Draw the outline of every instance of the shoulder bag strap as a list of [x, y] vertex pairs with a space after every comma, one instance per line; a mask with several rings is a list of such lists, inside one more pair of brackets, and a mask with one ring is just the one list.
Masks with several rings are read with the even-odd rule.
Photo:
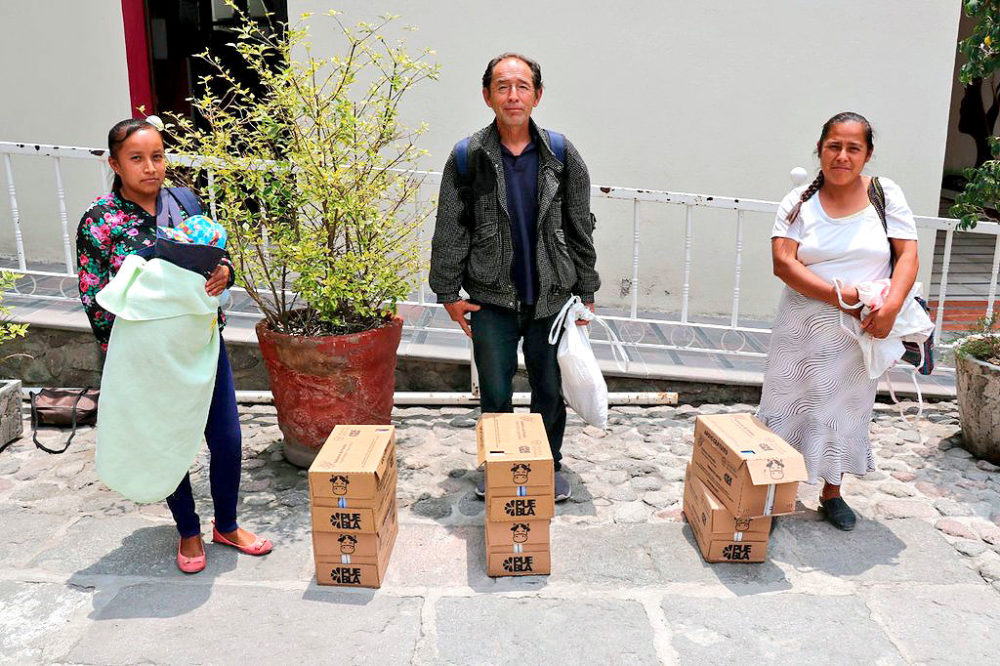
[[189, 188], [183, 187], [167, 188], [170, 194], [181, 206], [188, 216], [199, 215], [203, 212], [200, 202], [196, 196]]
[[[872, 177], [868, 192], [868, 196], [870, 201], [876, 210], [888, 239], [888, 235], [886, 209], [886, 199], [885, 194], [878, 177]], [[895, 257], [890, 240], [890, 276], [895, 263]]]
[[38, 394], [31, 394], [32, 416], [32, 435], [33, 441], [37, 448], [42, 450], [50, 454], [60, 454], [65, 452], [69, 447], [76, 433], [77, 427], [77, 412], [78, 403], [82, 398], [90, 389], [90, 387], [84, 387], [77, 396], [74, 402], [71, 413], [71, 432], [62, 449], [51, 449], [40, 443], [37, 437], [37, 419], [35, 409], [35, 399]]
[[456, 166], [460, 179], [463, 183], [469, 181], [468, 148], [470, 137], [465, 137], [457, 143], [454, 148]]
[[566, 152], [565, 147], [565, 138], [563, 134], [550, 130], [544, 130], [547, 134], [552, 151], [557, 160], [565, 166], [565, 156]]

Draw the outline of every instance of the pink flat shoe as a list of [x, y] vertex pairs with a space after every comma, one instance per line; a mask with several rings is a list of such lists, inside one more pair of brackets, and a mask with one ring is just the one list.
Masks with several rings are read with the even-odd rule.
[[273, 543], [268, 539], [258, 537], [253, 543], [247, 546], [240, 545], [229, 540], [220, 533], [213, 523], [213, 542], [233, 547], [244, 553], [255, 556], [260, 556], [269, 553], [273, 548]]
[[197, 573], [203, 570], [206, 566], [207, 559], [205, 553], [199, 556], [193, 557], [188, 557], [182, 554], [180, 549], [181, 545], [179, 540], [176, 562], [180, 571], [190, 574]]

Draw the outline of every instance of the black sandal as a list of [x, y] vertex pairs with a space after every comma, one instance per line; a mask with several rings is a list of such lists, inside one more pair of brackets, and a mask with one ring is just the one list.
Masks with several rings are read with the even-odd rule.
[[838, 496], [826, 500], [820, 499], [820, 504], [823, 509], [826, 520], [839, 529], [846, 531], [853, 530], [856, 524], [856, 515], [843, 499], [844, 498]]

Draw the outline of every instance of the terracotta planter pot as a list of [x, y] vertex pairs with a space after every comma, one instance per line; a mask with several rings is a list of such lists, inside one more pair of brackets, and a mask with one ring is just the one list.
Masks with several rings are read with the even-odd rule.
[[[964, 354], [955, 353], [958, 408], [965, 448], [974, 455], [996, 464], [1000, 464], [1000, 367]], [[954, 342], [957, 348], [962, 340]]]
[[284, 437], [284, 456], [292, 463], [303, 468], [309, 465], [336, 424], [390, 424], [392, 411], [397, 348], [401, 339], [402, 319], [397, 317], [380, 328], [356, 334], [337, 336], [309, 337], [274, 333], [263, 320], [256, 325], [256, 333], [268, 373], [280, 427]]

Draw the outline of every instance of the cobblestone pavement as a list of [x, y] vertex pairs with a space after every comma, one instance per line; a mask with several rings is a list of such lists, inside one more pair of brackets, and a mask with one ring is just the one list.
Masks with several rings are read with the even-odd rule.
[[[305, 473], [284, 462], [274, 408], [260, 404], [240, 408], [245, 440], [241, 523], [276, 540], [276, 551], [264, 558], [251, 558], [208, 543], [209, 568], [196, 576], [183, 576], [173, 565], [177, 537], [164, 504], [137, 506], [101, 486], [93, 468], [94, 432], [85, 430], [62, 457], [44, 455], [26, 437], [0, 455], [0, 663], [302, 663], [329, 657], [347, 663], [405, 664], [529, 663], [718, 663], [733, 662], [997, 663], [996, 633], [1000, 623], [1000, 470], [963, 450], [955, 403], [928, 404], [919, 426], [906, 422], [890, 406], [878, 405], [871, 429], [879, 471], [845, 482], [844, 495], [862, 516], [856, 531], [842, 534], [820, 520], [815, 510], [818, 488], [801, 485], [799, 513], [778, 519], [766, 564], [703, 564], [681, 515], [683, 477], [697, 414], [753, 411], [751, 404], [613, 409], [607, 433], [570, 418], [564, 450], [574, 497], [558, 507], [552, 533], [552, 576], [492, 579], [484, 576], [483, 504], [473, 496], [476, 412], [466, 408], [396, 409], [401, 527], [385, 585], [379, 591], [318, 587], [313, 579]], [[195, 464], [194, 485], [205, 528], [210, 523], [206, 454]]]

